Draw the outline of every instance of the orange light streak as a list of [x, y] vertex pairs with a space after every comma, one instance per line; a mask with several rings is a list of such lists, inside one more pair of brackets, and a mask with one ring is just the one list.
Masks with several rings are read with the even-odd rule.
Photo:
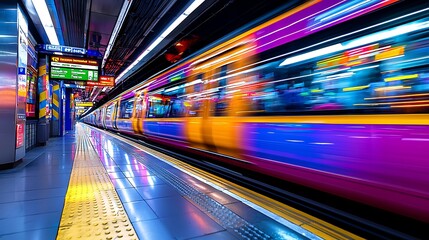
[[373, 103], [365, 103], [355, 104], [353, 105], [360, 106], [372, 106], [385, 105], [389, 105], [404, 104], [408, 104], [413, 103], [411, 104], [418, 103], [429, 103], [429, 100], [421, 100], [419, 101], [410, 101], [394, 102], [389, 102]]
[[429, 104], [418, 104], [414, 105], [404, 105], [390, 106], [393, 108], [398, 108], [413, 107], [429, 107]]

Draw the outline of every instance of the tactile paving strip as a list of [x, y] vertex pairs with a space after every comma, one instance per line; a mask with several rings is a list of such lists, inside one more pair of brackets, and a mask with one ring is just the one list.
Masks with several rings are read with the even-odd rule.
[[125, 239], [130, 240], [138, 238], [110, 179], [97, 154], [92, 147], [87, 136], [82, 128], [78, 126], [78, 143], [73, 168], [70, 179], [59, 229], [57, 237], [58, 240], [71, 239]]

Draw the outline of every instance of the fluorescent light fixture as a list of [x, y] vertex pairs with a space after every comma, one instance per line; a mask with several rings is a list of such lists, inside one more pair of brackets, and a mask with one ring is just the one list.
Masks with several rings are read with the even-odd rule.
[[46, 34], [47, 34], [50, 44], [55, 45], [60, 45], [59, 42], [53, 23], [52, 19], [47, 7], [45, 0], [31, 0], [36, 10], [38, 16], [44, 28]]
[[168, 36], [168, 34], [170, 34], [183, 20], [187, 18], [188, 15], [186, 15], [183, 13], [171, 24], [170, 25], [161, 35], [160, 37], [164, 38]]
[[133, 1], [134, 0], [125, 0], [122, 6], [121, 11], [119, 15], [114, 28], [111, 36], [102, 61], [102, 68], [104, 67], [111, 50], [115, 42], [120, 29], [121, 29], [123, 23], [128, 12]]
[[415, 22], [403, 25], [386, 30], [364, 36], [344, 43], [340, 43], [306, 53], [292, 57], [288, 58], [281, 63], [280, 66], [283, 66], [303, 61], [336, 52], [346, 50], [357, 47], [372, 43], [391, 38], [404, 34], [424, 29], [429, 28], [429, 21], [423, 21], [421, 22]]
[[189, 15], [190, 14], [205, 1], [203, 0], [195, 0], [184, 12], [185, 15]]
[[179, 17], [174, 20], [156, 39], [156, 40], [151, 43], [137, 58], [132, 64], [128, 67], [115, 79], [115, 83], [122, 81], [122, 77], [134, 67], [139, 62], [146, 56], [157, 46], [178, 26], [196, 9], [206, 0], [194, 0]]

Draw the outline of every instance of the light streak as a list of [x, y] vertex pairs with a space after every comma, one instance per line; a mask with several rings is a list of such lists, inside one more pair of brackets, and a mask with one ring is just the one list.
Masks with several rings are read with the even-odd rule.
[[417, 78], [419, 77], [419, 74], [413, 74], [411, 75], [404, 75], [393, 77], [385, 78], [384, 81], [387, 82], [403, 80], [407, 80]]
[[349, 87], [341, 89], [345, 92], [352, 91], [362, 90], [368, 88], [369, 88], [370, 85], [362, 85], [364, 86], [361, 86]]
[[402, 86], [392, 86], [384, 87], [376, 88], [375, 91], [387, 91], [398, 90], [408, 89], [412, 88], [409, 86], [404, 86], [400, 85]]

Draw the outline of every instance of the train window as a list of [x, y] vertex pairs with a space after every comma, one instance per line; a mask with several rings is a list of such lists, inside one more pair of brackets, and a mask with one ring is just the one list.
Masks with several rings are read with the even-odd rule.
[[110, 120], [111, 118], [112, 111], [113, 107], [113, 104], [112, 104], [108, 106], [106, 110], [106, 120]]
[[196, 99], [197, 98], [193, 99], [188, 99], [185, 104], [186, 104], [189, 106], [189, 110], [188, 115], [190, 117], [194, 117], [201, 116], [202, 112], [203, 101], [200, 99]]
[[134, 102], [134, 98], [129, 98], [131, 99], [121, 100], [120, 107], [120, 113], [119, 118], [126, 119], [128, 119], [132, 117], [133, 106]]
[[175, 99], [171, 101], [171, 111], [169, 117], [182, 117], [186, 116], [186, 112], [188, 107], [187, 105], [188, 103], [182, 99]]
[[[389, 112], [393, 113], [408, 112], [427, 112], [428, 106], [421, 103], [426, 103], [429, 90], [429, 59], [427, 55], [429, 48], [429, 30], [415, 35], [408, 35], [379, 41], [375, 43], [345, 50], [282, 66], [280, 61], [274, 63], [276, 67], [272, 68], [267, 64], [258, 69], [259, 77], [269, 79], [261, 82], [255, 94], [248, 94], [253, 101], [251, 108], [256, 108], [261, 111], [250, 111], [251, 113], [268, 115], [285, 114], [305, 114], [309, 113], [328, 114], [343, 112], [364, 113], [384, 113]], [[261, 77], [270, 71], [274, 73], [271, 78]]]
[[149, 118], [161, 118], [168, 117], [169, 112], [171, 107], [170, 103], [170, 99], [157, 94], [158, 95], [149, 96], [149, 110], [147, 116]]
[[[193, 89], [193, 93], [198, 93], [202, 91], [203, 91], [204, 87], [204, 85], [202, 81], [201, 82], [193, 85], [194, 86]], [[197, 79], [203, 80], [204, 75], [203, 74], [199, 74], [197, 77]]]
[[144, 108], [143, 104], [144, 104], [143, 98], [144, 97], [140, 96], [136, 99], [135, 112], [136, 110], [135, 117], [138, 118], [142, 118], [143, 112], [143, 106]]
[[201, 116], [202, 112], [202, 108], [203, 102], [201, 98], [201, 92], [205, 91], [204, 90], [204, 85], [203, 81], [204, 75], [199, 73], [194, 81], [195, 82], [190, 88], [191, 90], [183, 100], [183, 104], [186, 108], [188, 112], [187, 111], [187, 116], [190, 117], [196, 117]]
[[226, 76], [227, 74], [227, 65], [225, 65], [221, 67], [219, 75], [220, 80], [218, 82], [218, 90], [215, 95], [213, 99], [214, 99], [214, 109], [215, 107], [214, 115], [217, 116], [223, 116], [227, 115], [228, 105], [228, 98], [226, 97], [227, 87], [228, 80]]
[[[182, 83], [171, 86], [163, 91], [159, 96], [164, 100], [159, 104], [154, 102], [151, 106], [159, 105], [163, 105], [162, 109], [165, 111], [163, 117], [182, 117], [186, 116], [186, 114], [188, 107], [186, 100], [185, 102], [186, 96], [186, 84], [183, 80]], [[157, 107], [160, 108], [160, 106]]]

